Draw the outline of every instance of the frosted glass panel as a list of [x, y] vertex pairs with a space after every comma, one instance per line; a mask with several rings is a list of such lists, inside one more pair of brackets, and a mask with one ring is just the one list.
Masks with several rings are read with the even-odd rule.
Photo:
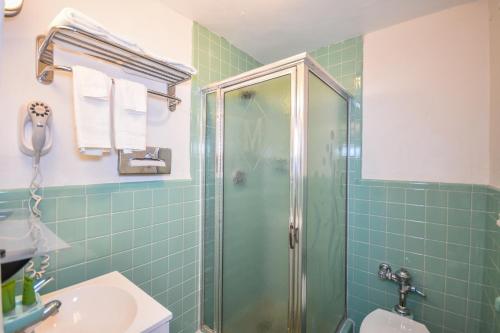
[[339, 95], [314, 75], [309, 73], [309, 101], [307, 157], [308, 176], [307, 189], [307, 214], [306, 218], [307, 238], [307, 332], [334, 332], [345, 315], [345, 264], [346, 224], [346, 179], [347, 115], [347, 102]]
[[288, 75], [225, 93], [224, 102], [224, 179], [223, 210], [222, 325], [222, 333], [287, 332], [289, 287], [288, 235], [287, 231], [289, 215], [290, 181], [289, 165], [290, 147], [291, 79]]

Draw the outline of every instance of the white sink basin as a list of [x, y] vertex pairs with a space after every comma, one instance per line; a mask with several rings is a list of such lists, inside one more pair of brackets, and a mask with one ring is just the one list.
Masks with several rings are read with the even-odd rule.
[[118, 272], [113, 272], [43, 296], [42, 300], [46, 302], [56, 299], [61, 301], [62, 305], [58, 314], [49, 318], [36, 328], [35, 333], [94, 333], [98, 332], [115, 333], [160, 332], [168, 332], [168, 323], [173, 316], [170, 312]]

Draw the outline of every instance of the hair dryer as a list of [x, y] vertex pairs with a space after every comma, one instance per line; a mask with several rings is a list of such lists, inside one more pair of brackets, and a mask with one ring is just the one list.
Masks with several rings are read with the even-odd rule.
[[[52, 148], [51, 118], [52, 109], [48, 105], [43, 102], [37, 101], [32, 102], [28, 103], [26, 110], [21, 110], [19, 121], [19, 146], [21, 151], [25, 154], [34, 157], [34, 164], [38, 165], [40, 160], [40, 156], [44, 155]], [[31, 143], [26, 139], [26, 129], [28, 121], [32, 123], [31, 136], [32, 134]]]
[[[19, 118], [19, 148], [25, 154], [33, 157], [33, 175], [29, 189], [31, 197], [29, 201], [29, 207], [33, 218], [39, 220], [42, 213], [39, 206], [43, 198], [37, 193], [40, 187], [41, 177], [39, 166], [41, 156], [46, 154], [50, 150], [52, 146], [51, 117], [52, 111], [50, 107], [43, 102], [38, 101], [34, 101], [27, 104], [27, 108], [20, 111]], [[38, 270], [36, 269], [33, 260], [29, 261], [25, 268], [25, 272], [26, 276], [37, 279], [42, 277], [48, 268], [50, 263], [50, 257], [47, 255], [43, 255], [40, 261], [40, 266]], [[46, 241], [40, 234], [39, 228], [36, 223], [32, 223], [35, 230], [34, 235], [38, 242], [44, 243]], [[27, 129], [28, 122], [31, 122], [31, 143], [25, 136], [30, 133]]]

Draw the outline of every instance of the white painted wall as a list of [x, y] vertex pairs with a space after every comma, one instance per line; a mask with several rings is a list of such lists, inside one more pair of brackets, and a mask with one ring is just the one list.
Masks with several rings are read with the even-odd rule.
[[[3, 30], [3, 26], [4, 16], [2, 15], [0, 15], [0, 50], [2, 47], [2, 42]], [[4, 0], [0, 0], [0, 9], [3, 9], [4, 7]]]
[[491, 87], [490, 132], [490, 184], [500, 188], [500, 0], [490, 0], [490, 47], [491, 81]]
[[376, 179], [450, 182], [487, 184], [489, 180], [489, 46], [488, 5], [486, 0], [480, 0], [406, 22], [368, 34], [364, 37], [363, 130], [363, 155], [362, 172], [363, 178]]
[[[45, 32], [50, 21], [64, 7], [73, 7], [92, 17], [114, 32], [126, 36], [158, 54], [191, 64], [192, 50], [192, 21], [174, 12], [159, 0], [134, 1], [130, 0], [53, 0], [49, 1], [25, 0], [23, 11], [14, 19], [6, 21], [4, 28], [4, 41], [0, 56], [0, 92], [1, 108], [0, 137], [2, 142], [0, 149], [0, 189], [27, 187], [31, 176], [31, 161], [18, 150], [17, 143], [17, 117], [20, 109], [28, 100], [41, 99], [53, 107], [55, 141], [52, 151], [42, 159], [42, 170], [44, 177], [44, 186], [161, 179], [189, 179], [190, 146], [190, 83], [182, 84], [177, 93], [183, 101], [175, 113], [168, 112], [165, 101], [150, 99], [148, 115], [148, 145], [172, 147], [173, 155], [172, 176], [119, 177], [116, 169], [118, 156], [114, 153], [100, 159], [84, 158], [77, 151], [75, 137], [71, 87], [72, 83], [71, 74], [56, 72], [54, 84], [44, 86], [35, 80], [35, 37]], [[150, 88], [165, 89], [164, 85], [124, 74], [114, 66], [102, 64], [95, 61], [57, 53], [56, 63], [71, 65], [76, 63], [85, 64], [104, 71], [115, 77], [127, 77], [147, 84]]]

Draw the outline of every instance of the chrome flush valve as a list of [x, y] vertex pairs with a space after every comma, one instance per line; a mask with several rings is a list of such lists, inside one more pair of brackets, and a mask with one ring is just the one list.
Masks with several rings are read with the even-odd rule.
[[426, 295], [415, 287], [411, 285], [411, 276], [409, 272], [405, 268], [401, 268], [393, 274], [391, 266], [385, 263], [381, 263], [379, 266], [379, 270], [378, 275], [380, 279], [385, 280], [389, 280], [395, 282], [399, 284], [399, 303], [394, 306], [395, 312], [403, 316], [411, 316], [411, 310], [406, 306], [407, 296], [410, 292], [415, 293], [423, 297], [426, 297]]
[[380, 279], [391, 279], [392, 273], [392, 271], [391, 266], [385, 263], [381, 263], [379, 266], [379, 270], [378, 274]]

